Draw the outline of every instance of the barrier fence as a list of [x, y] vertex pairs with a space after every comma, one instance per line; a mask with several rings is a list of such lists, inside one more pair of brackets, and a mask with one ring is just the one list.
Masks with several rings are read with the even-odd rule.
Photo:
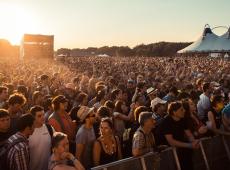
[[[194, 170], [230, 170], [230, 136], [216, 136], [214, 137], [201, 139], [200, 145], [199, 149], [193, 151], [193, 158]], [[133, 157], [124, 159], [104, 165], [98, 166], [91, 169], [94, 170], [181, 170], [180, 166], [175, 148], [171, 147], [159, 153], [149, 153], [140, 157]]]

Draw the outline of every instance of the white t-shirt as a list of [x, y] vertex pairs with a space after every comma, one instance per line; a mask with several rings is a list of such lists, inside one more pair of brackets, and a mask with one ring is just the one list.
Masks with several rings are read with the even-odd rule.
[[39, 128], [35, 128], [33, 133], [29, 138], [30, 159], [30, 169], [33, 170], [47, 170], [48, 168], [48, 164], [51, 153], [51, 137], [45, 124], [43, 124], [43, 126]]

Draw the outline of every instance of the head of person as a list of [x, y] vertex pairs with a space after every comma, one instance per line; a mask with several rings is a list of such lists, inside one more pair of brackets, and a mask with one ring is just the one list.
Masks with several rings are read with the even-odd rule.
[[108, 117], [106, 118], [102, 118], [100, 125], [100, 132], [101, 136], [109, 136], [113, 135], [113, 132], [114, 128], [113, 123], [110, 117], [109, 119]]
[[57, 96], [52, 100], [52, 104], [54, 111], [61, 111], [63, 112], [67, 110], [68, 105], [68, 101], [64, 95], [59, 95]]
[[211, 94], [212, 91], [211, 84], [207, 82], [202, 85], [202, 89], [204, 93]]
[[151, 101], [151, 105], [152, 111], [159, 114], [163, 116], [167, 110], [166, 105], [167, 101], [165, 101], [157, 97]]
[[86, 93], [82, 92], [78, 94], [76, 98], [76, 102], [80, 104], [82, 106], [87, 106], [88, 104], [88, 95]]
[[107, 117], [111, 117], [110, 111], [106, 106], [102, 106], [98, 108], [100, 109], [97, 110], [97, 114], [96, 114], [99, 120], [101, 120], [103, 118]]
[[108, 100], [104, 103], [104, 106], [108, 108], [110, 111], [111, 116], [112, 115], [114, 111], [115, 107], [115, 105], [112, 101]]
[[39, 91], [35, 91], [32, 96], [32, 100], [34, 104], [42, 105], [43, 103], [44, 98], [43, 94]]
[[77, 117], [79, 118], [81, 123], [83, 124], [87, 124], [92, 125], [94, 124], [96, 119], [95, 120], [96, 116], [95, 114], [95, 110], [94, 108], [90, 108], [86, 106], [81, 106], [77, 113]]
[[127, 81], [127, 88], [130, 89], [134, 89], [135, 88], [135, 84], [134, 80], [130, 79]]
[[52, 102], [52, 98], [50, 97], [45, 99], [43, 104], [44, 108], [44, 110], [45, 112], [50, 111], [52, 112], [53, 111]]
[[137, 76], [136, 82], [137, 80], [137, 83], [143, 82], [144, 80], [144, 76], [140, 74]]
[[8, 97], [8, 88], [4, 86], [0, 86], [0, 100], [2, 101], [6, 101]]
[[41, 127], [45, 122], [45, 117], [44, 108], [38, 105], [35, 105], [37, 106], [33, 106], [30, 110], [30, 113], [34, 116], [35, 120], [35, 126], [37, 127]]
[[147, 88], [146, 87], [146, 83], [142, 81], [143, 82], [138, 82], [137, 85], [137, 89], [138, 93], [143, 94], [146, 92]]
[[169, 89], [169, 93], [175, 97], [178, 95], [178, 89], [174, 86], [173, 86]]
[[152, 116], [152, 112], [141, 112], [141, 114], [139, 116], [139, 123], [141, 127], [147, 129], [151, 131], [155, 126], [156, 122]]
[[40, 79], [42, 84], [44, 85], [48, 85], [49, 83], [49, 76], [44, 74], [42, 75], [41, 75]]
[[118, 100], [122, 100], [122, 91], [120, 89], [116, 89], [112, 91], [111, 94], [111, 99], [114, 101]]
[[145, 96], [140, 94], [136, 96], [134, 100], [135, 104], [138, 106], [145, 106], [145, 101], [146, 103]]
[[177, 101], [178, 102], [173, 102], [169, 104], [168, 109], [168, 114], [171, 116], [176, 118], [180, 120], [180, 119], [184, 118], [185, 112], [184, 108], [181, 102]]
[[148, 88], [146, 92], [147, 92], [147, 94], [152, 101], [156, 96], [157, 98], [157, 95], [158, 89], [153, 89], [155, 88], [151, 87], [149, 88]]
[[19, 85], [17, 89], [17, 92], [24, 95], [26, 98], [28, 95], [28, 88], [24, 85]]
[[123, 101], [119, 100], [115, 103], [115, 107], [114, 111], [120, 113], [127, 113], [128, 109], [128, 108]]
[[102, 91], [98, 91], [96, 97], [96, 101], [99, 102], [103, 100], [105, 100], [106, 93], [105, 90], [100, 90]]
[[218, 95], [216, 96], [212, 96], [211, 99], [211, 106], [218, 112], [220, 112], [224, 107], [224, 98], [222, 96]]
[[13, 94], [9, 97], [9, 98], [8, 102], [10, 110], [12, 113], [16, 113], [20, 111], [21, 111], [22, 107], [26, 102], [26, 99], [24, 95], [17, 93]]
[[65, 134], [61, 132], [56, 132], [53, 134], [52, 141], [52, 150], [53, 154], [59, 156], [57, 157], [61, 159], [59, 160], [64, 160], [65, 158], [64, 154], [67, 152], [69, 152], [69, 142], [66, 134]]
[[0, 109], [0, 132], [7, 132], [9, 130], [10, 126], [10, 116], [8, 111], [4, 109]]
[[23, 114], [19, 119], [17, 123], [17, 127], [19, 132], [23, 133], [27, 138], [31, 135], [33, 134], [35, 125], [34, 122], [35, 121], [34, 116], [33, 116], [30, 114]]
[[149, 108], [145, 106], [141, 106], [137, 107], [134, 111], [134, 118], [137, 123], [139, 120], [139, 116], [141, 113], [142, 112], [148, 112], [149, 110]]

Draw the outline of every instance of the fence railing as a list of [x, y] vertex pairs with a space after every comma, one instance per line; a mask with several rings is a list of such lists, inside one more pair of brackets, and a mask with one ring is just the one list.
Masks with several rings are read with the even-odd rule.
[[[214, 137], [201, 139], [200, 145], [200, 149], [194, 150], [193, 154], [194, 170], [226, 170], [230, 169], [230, 136], [216, 136]], [[180, 170], [180, 165], [178, 159], [177, 153], [175, 148], [171, 147], [159, 153], [149, 153], [140, 157], [132, 157], [124, 159], [104, 165], [98, 166], [91, 169], [93, 170]]]

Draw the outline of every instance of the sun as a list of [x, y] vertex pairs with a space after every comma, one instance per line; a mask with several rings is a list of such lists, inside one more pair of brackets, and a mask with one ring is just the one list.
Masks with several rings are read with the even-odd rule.
[[6, 39], [12, 43], [13, 45], [17, 45], [20, 44], [21, 39], [23, 35], [23, 34], [33, 32], [35, 27], [35, 22], [33, 18], [32, 19], [32, 14], [27, 11], [23, 8], [18, 5], [6, 4], [1, 4], [0, 2], [0, 39], [2, 38]]

